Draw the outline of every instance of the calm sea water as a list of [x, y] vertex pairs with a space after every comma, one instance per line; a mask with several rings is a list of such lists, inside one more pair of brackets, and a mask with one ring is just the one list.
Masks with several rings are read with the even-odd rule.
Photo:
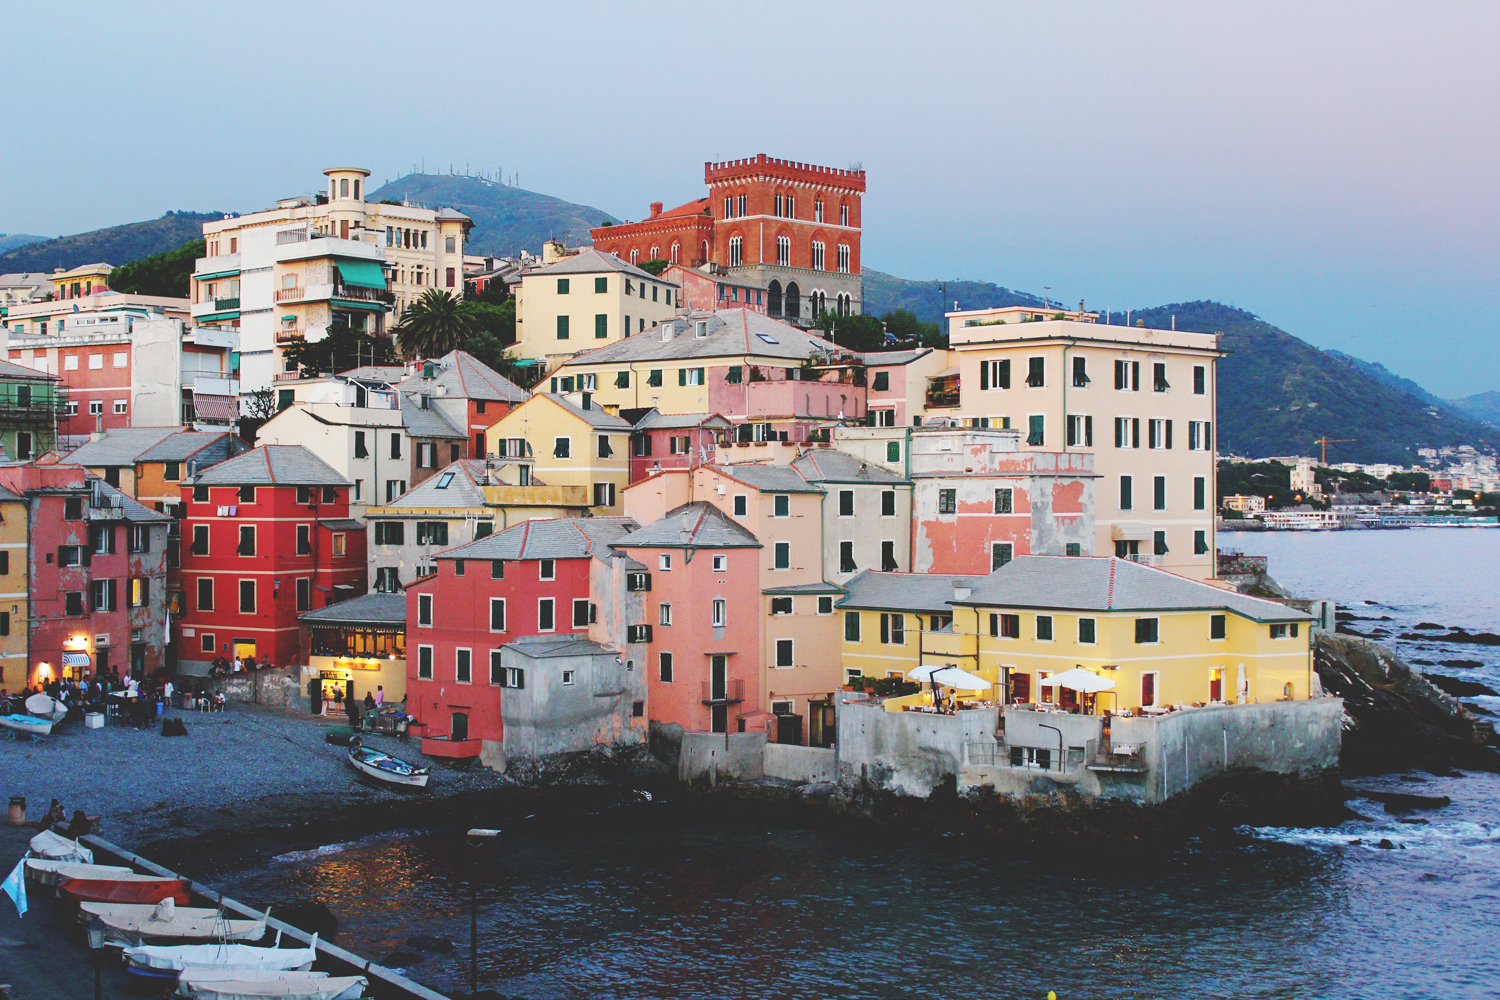
[[[1500, 781], [1485, 774], [1445, 779], [1416, 773], [1368, 781], [1362, 786], [1451, 795], [1455, 805], [1419, 816], [1391, 817], [1369, 800], [1351, 803], [1366, 818], [1328, 829], [1260, 829], [1123, 857], [1085, 846], [1049, 852], [977, 835], [900, 835], [789, 827], [769, 821], [690, 814], [671, 804], [517, 821], [477, 860], [456, 830], [412, 830], [297, 851], [245, 869], [222, 862], [206, 875], [243, 900], [259, 903], [313, 896], [324, 900], [342, 919], [339, 942], [377, 960], [418, 932], [448, 937], [461, 947], [412, 967], [413, 978], [439, 989], [467, 989], [468, 885], [472, 876], [480, 891], [480, 986], [522, 998], [849, 998], [977, 1000], [1072, 998], [1317, 998], [1321, 1000], [1500, 997]], [[1379, 614], [1494, 631], [1500, 533], [1440, 531], [1233, 536], [1223, 544], [1273, 556], [1272, 574], [1296, 591], [1379, 602]]]

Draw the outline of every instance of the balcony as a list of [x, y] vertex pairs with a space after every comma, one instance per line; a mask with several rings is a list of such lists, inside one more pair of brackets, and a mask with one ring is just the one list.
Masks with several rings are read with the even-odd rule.
[[1135, 773], [1147, 771], [1145, 756], [1146, 743], [1128, 744], [1102, 741], [1092, 747], [1092, 753], [1087, 766], [1089, 770]]
[[702, 705], [724, 705], [743, 702], [744, 681], [736, 679], [716, 684], [712, 682], [701, 682]]
[[299, 342], [305, 339], [303, 331], [299, 328], [295, 327], [282, 327], [277, 330], [275, 339], [278, 346], [283, 346]]
[[275, 300], [277, 303], [297, 301], [302, 299], [305, 294], [305, 290], [301, 286], [297, 287], [280, 289], [275, 292]]
[[366, 287], [339, 284], [334, 286], [333, 298], [343, 300], [392, 304], [395, 300], [395, 294], [387, 289], [378, 289]]
[[240, 309], [240, 297], [232, 297], [234, 298], [214, 299], [214, 311], [231, 311]]
[[930, 408], [951, 408], [960, 406], [961, 394], [959, 387], [955, 385], [951, 387], [929, 387], [926, 394], [926, 406]]

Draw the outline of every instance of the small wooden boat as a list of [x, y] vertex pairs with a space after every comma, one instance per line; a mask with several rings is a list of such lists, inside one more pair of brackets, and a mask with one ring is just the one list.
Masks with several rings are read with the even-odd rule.
[[269, 912], [258, 920], [228, 919], [222, 911], [206, 908], [178, 908], [174, 899], [170, 897], [155, 905], [82, 902], [80, 909], [103, 908], [96, 915], [106, 928], [105, 944], [114, 947], [127, 947], [148, 944], [159, 944], [257, 940], [265, 935]]
[[410, 787], [426, 787], [430, 776], [430, 767], [419, 768], [405, 761], [368, 747], [351, 746], [348, 751], [349, 762], [357, 770], [367, 775], [387, 783]]
[[64, 703], [44, 693], [38, 693], [26, 698], [25, 705], [27, 713], [40, 719], [55, 723], [63, 721], [66, 717], [68, 710]]
[[126, 880], [65, 878], [59, 882], [60, 892], [73, 902], [80, 903], [85, 901], [146, 904], [154, 904], [169, 898], [184, 906], [190, 901], [187, 881], [182, 879], [154, 878], [138, 878]]
[[29, 845], [31, 856], [44, 859], [81, 862], [87, 864], [93, 864], [93, 855], [90, 849], [50, 831], [43, 830], [31, 838]]
[[57, 885], [64, 878], [119, 880], [143, 880], [155, 878], [155, 876], [137, 876], [131, 868], [34, 858], [27, 858], [26, 863], [26, 874], [28, 879], [42, 885]]
[[9, 714], [0, 717], [0, 726], [13, 733], [34, 738], [43, 737], [50, 735], [54, 721], [23, 714]]
[[240, 944], [145, 945], [125, 948], [123, 953], [131, 973], [152, 977], [177, 978], [182, 971], [190, 967], [205, 967], [215, 970], [233, 970], [257, 973], [309, 970], [316, 957], [317, 934], [308, 947], [287, 949], [276, 947], [266, 948]]
[[361, 976], [332, 976], [324, 972], [274, 972], [256, 973], [240, 970], [216, 970], [194, 967], [183, 970], [178, 981], [177, 996], [194, 1000], [258, 1000], [263, 997], [279, 1000], [356, 1000], [364, 995], [367, 979]]

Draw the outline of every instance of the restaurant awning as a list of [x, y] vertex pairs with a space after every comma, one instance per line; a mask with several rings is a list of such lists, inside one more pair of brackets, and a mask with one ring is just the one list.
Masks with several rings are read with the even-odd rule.
[[91, 661], [89, 654], [81, 652], [63, 652], [61, 660], [62, 666], [67, 667], [86, 667], [90, 665]]
[[236, 420], [239, 416], [238, 401], [236, 397], [208, 394], [195, 394], [193, 400], [194, 412], [200, 420]]
[[335, 262], [343, 282], [346, 285], [379, 289], [383, 290], [387, 287], [383, 270], [378, 262], [368, 260], [338, 259]]

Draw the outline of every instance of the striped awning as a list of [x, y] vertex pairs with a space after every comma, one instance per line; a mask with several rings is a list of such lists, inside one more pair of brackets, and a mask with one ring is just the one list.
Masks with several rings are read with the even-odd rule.
[[85, 667], [90, 665], [91, 661], [89, 654], [81, 652], [63, 652], [61, 660], [62, 666], [67, 667]]
[[236, 420], [239, 416], [238, 398], [230, 396], [206, 394], [195, 394], [193, 400], [194, 410], [198, 418], [206, 420]]

